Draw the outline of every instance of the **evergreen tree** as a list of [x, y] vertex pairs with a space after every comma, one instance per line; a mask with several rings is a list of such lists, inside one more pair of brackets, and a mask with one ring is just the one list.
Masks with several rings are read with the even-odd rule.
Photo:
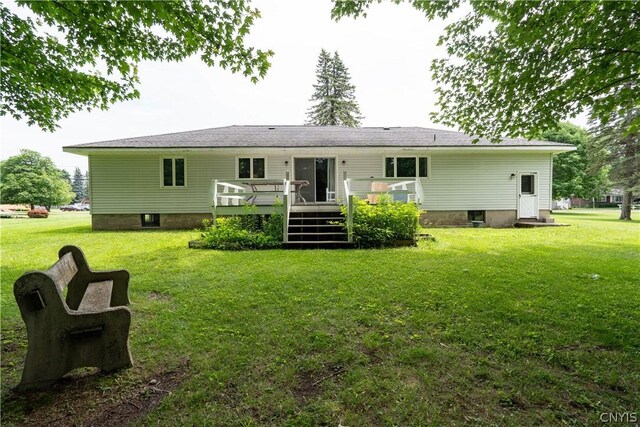
[[590, 148], [592, 164], [596, 166], [604, 164], [610, 165], [610, 178], [615, 187], [623, 189], [623, 198], [620, 219], [625, 220], [631, 220], [631, 207], [634, 193], [640, 192], [640, 131], [634, 130], [631, 124], [638, 121], [640, 117], [640, 108], [632, 108], [625, 114], [612, 118], [605, 124], [599, 124], [592, 129], [595, 135]]
[[350, 73], [337, 52], [333, 56], [322, 48], [319, 56], [316, 71], [317, 83], [313, 85], [314, 91], [310, 101], [317, 102], [307, 112], [307, 124], [316, 126], [329, 125], [337, 125], [351, 127], [358, 127], [362, 118], [355, 96], [355, 87], [350, 81]]
[[84, 185], [84, 176], [79, 167], [76, 167], [73, 176], [72, 186], [72, 190], [76, 195], [74, 201], [79, 202], [83, 200], [85, 196]]
[[89, 185], [89, 174], [88, 169], [85, 173], [84, 186], [84, 193], [86, 198], [90, 198]]

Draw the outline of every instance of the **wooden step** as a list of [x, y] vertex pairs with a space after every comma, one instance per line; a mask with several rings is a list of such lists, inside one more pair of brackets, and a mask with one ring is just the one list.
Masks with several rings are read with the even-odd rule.
[[324, 227], [337, 227], [341, 228], [344, 226], [340, 224], [289, 224], [289, 228], [295, 227], [300, 228], [305, 228]]
[[289, 220], [342, 220], [346, 219], [342, 216], [324, 216], [320, 217], [306, 216], [291, 216], [290, 215]]
[[346, 237], [347, 233], [345, 232], [294, 232], [292, 233], [288, 233], [289, 236], [302, 236], [306, 235], [311, 236], [332, 235], [345, 235]]
[[324, 241], [297, 241], [284, 243], [284, 247], [288, 249], [349, 249], [354, 247], [354, 243], [346, 241], [339, 241], [328, 240]]

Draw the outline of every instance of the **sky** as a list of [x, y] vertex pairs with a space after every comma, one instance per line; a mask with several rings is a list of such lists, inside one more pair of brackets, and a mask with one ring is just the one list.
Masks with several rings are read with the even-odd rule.
[[[59, 122], [59, 129], [52, 134], [5, 116], [0, 119], [1, 159], [18, 154], [21, 148], [32, 149], [52, 158], [58, 167], [72, 172], [75, 167], [87, 170], [86, 157], [61, 152], [63, 146], [90, 142], [232, 125], [267, 124], [271, 125], [304, 124], [315, 81], [315, 66], [321, 48], [338, 52], [351, 74], [357, 100], [364, 118], [361, 126], [417, 126], [443, 128], [429, 120], [429, 113], [435, 110], [435, 88], [429, 69], [432, 59], [446, 56], [444, 49], [435, 45], [446, 24], [442, 21], [429, 21], [418, 11], [407, 4], [386, 4], [372, 5], [366, 18], [344, 18], [337, 23], [330, 18], [332, 2], [323, 0], [253, 0], [252, 5], [261, 11], [262, 17], [254, 25], [246, 40], [248, 45], [276, 52], [265, 80], [252, 84], [249, 79], [218, 68], [209, 68], [194, 57], [180, 63], [144, 62], [139, 69], [141, 99], [113, 104], [108, 111], [78, 112]], [[13, 10], [22, 10], [8, 3]]]

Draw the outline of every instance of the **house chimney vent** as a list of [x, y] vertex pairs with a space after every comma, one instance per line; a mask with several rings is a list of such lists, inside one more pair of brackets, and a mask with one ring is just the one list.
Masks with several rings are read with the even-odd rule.
[[386, 130], [390, 130], [390, 128], [388, 127], [383, 127], [383, 130], [388, 131]]

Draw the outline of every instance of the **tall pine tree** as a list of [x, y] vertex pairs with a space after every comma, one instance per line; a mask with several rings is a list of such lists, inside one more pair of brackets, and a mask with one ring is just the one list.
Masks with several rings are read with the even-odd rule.
[[615, 186], [623, 190], [623, 198], [620, 216], [620, 220], [631, 220], [631, 212], [634, 195], [640, 193], [640, 130], [633, 128], [632, 123], [637, 122], [640, 117], [640, 108], [635, 107], [628, 110], [626, 114], [613, 117], [606, 124], [600, 123], [592, 129], [595, 135], [590, 148], [592, 164], [599, 166], [603, 164], [610, 166], [610, 179]]
[[358, 127], [362, 118], [355, 96], [355, 87], [350, 81], [350, 73], [337, 52], [332, 55], [322, 48], [319, 56], [316, 71], [317, 83], [313, 85], [314, 91], [310, 101], [317, 103], [308, 110], [306, 124], [318, 126], [327, 125], [335, 125], [351, 127]]
[[74, 201], [76, 202], [80, 202], [84, 199], [85, 195], [84, 186], [84, 176], [79, 167], [76, 167], [74, 171], [72, 183], [72, 190], [76, 195]]

